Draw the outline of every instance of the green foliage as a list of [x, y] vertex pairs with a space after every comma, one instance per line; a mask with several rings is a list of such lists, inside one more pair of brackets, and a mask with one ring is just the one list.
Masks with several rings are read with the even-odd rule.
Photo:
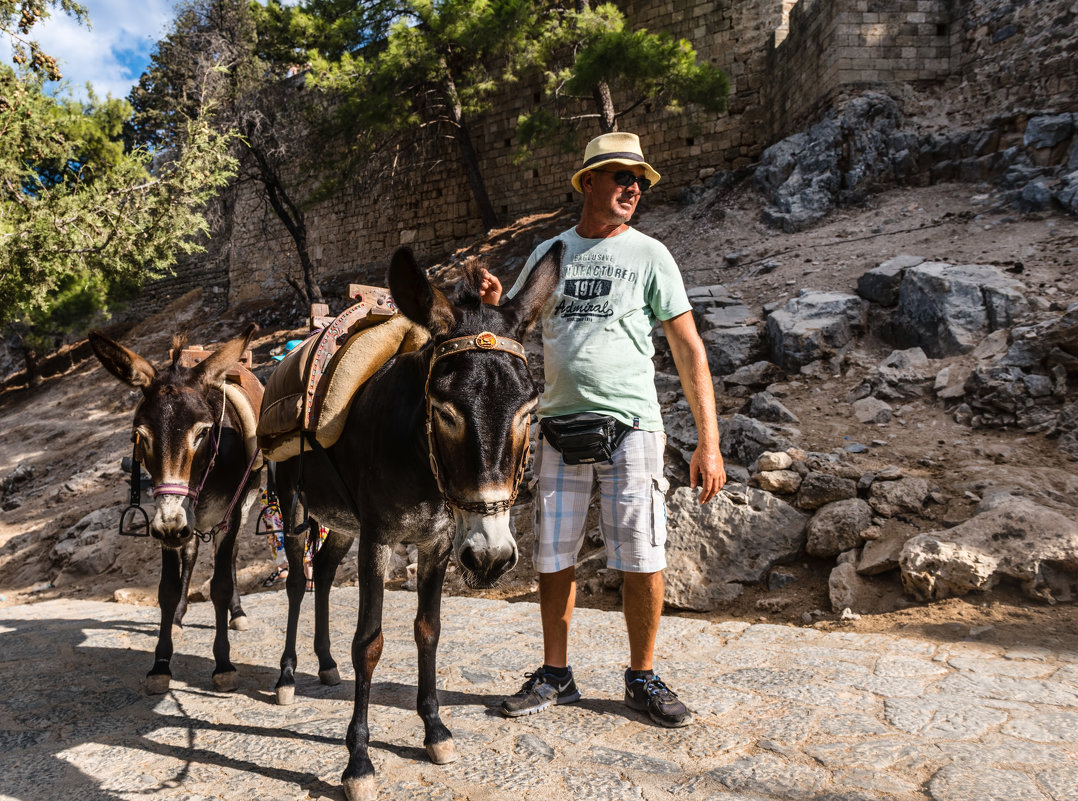
[[392, 22], [408, 10], [406, 0], [309, 0], [299, 5], [284, 5], [278, 0], [269, 0], [264, 5], [255, 1], [251, 6], [259, 32], [258, 43], [259, 54], [264, 62], [284, 69], [286, 75], [289, 68], [306, 65], [312, 53], [325, 59], [336, 60], [346, 54], [385, 40]]
[[[518, 121], [518, 159], [527, 160], [536, 146], [572, 141], [576, 128], [593, 120], [599, 125], [593, 133], [615, 129], [617, 120], [647, 101], [677, 112], [685, 111], [687, 106], [710, 115], [725, 111], [730, 86], [724, 73], [708, 64], [698, 62], [696, 52], [687, 40], [676, 39], [666, 32], [651, 33], [644, 29], [630, 30], [623, 13], [609, 2], [593, 9], [581, 2], [576, 10], [565, 9], [548, 15], [545, 26], [524, 55], [527, 61], [544, 72], [545, 103]], [[611, 106], [604, 108], [599, 98], [607, 98]]]
[[255, 55], [259, 37], [251, 0], [215, 0], [211, 2], [190, 1], [179, 7], [170, 32], [155, 45], [149, 65], [128, 97], [135, 112], [127, 136], [129, 143], [153, 148], [182, 141], [186, 132], [188, 121], [208, 112], [210, 122], [223, 131], [229, 127], [233, 108], [242, 96], [262, 81], [267, 67]]
[[424, 134], [450, 137], [456, 142], [461, 164], [486, 229], [497, 225], [497, 218], [487, 192], [469, 131], [469, 119], [489, 108], [493, 90], [515, 80], [519, 54], [529, 46], [529, 34], [535, 27], [539, 4], [525, 0], [406, 0], [404, 11], [391, 25], [385, 42], [365, 50], [345, 51], [335, 58], [316, 53], [311, 54], [312, 71], [307, 85], [331, 97], [335, 129], [349, 146], [351, 158], [348, 174], [356, 172], [380, 146], [394, 136], [404, 135], [396, 143], [416, 141]]
[[0, 324], [49, 324], [49, 328], [62, 330], [80, 318], [84, 324], [119, 292], [128, 291], [146, 279], [168, 274], [179, 255], [199, 249], [196, 238], [207, 226], [199, 210], [231, 176], [235, 166], [228, 152], [228, 137], [212, 131], [204, 120], [189, 120], [185, 148], [157, 156], [157, 166], [151, 169], [151, 154], [143, 148], [125, 152], [119, 135], [131, 107], [119, 100], [83, 103], [46, 96], [41, 78], [0, 67], [0, 181]]
[[62, 76], [54, 57], [42, 52], [37, 42], [28, 38], [33, 26], [51, 15], [51, 10], [59, 10], [71, 16], [82, 24], [87, 22], [85, 7], [71, 0], [0, 0], [0, 33], [5, 34], [11, 43], [13, 63], [49, 80], [60, 80]]
[[695, 51], [687, 40], [676, 40], [667, 33], [652, 34], [643, 29], [632, 31], [618, 29], [593, 38], [580, 50], [564, 84], [564, 91], [577, 96], [589, 95], [596, 84], [606, 82], [612, 90], [623, 89], [631, 95], [665, 100], [674, 109], [686, 102], [699, 104], [707, 110], [717, 112], [725, 109], [728, 87], [724, 74], [714, 68], [697, 62]]
[[313, 53], [309, 86], [339, 97], [343, 104], [338, 116], [342, 126], [351, 129], [401, 130], [424, 123], [452, 120], [455, 115], [473, 115], [488, 108], [490, 94], [502, 82], [515, 79], [509, 57], [524, 47], [527, 32], [533, 20], [534, 4], [520, 0], [408, 0], [389, 29], [385, 44], [366, 53], [349, 48], [336, 57]]

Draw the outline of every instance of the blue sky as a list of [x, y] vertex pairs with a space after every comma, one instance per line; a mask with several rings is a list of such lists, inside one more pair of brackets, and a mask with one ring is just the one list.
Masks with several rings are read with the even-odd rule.
[[87, 29], [60, 11], [33, 28], [33, 36], [41, 45], [43, 50], [57, 59], [70, 93], [80, 99], [86, 99], [85, 84], [91, 83], [97, 96], [103, 100], [108, 94], [118, 98], [125, 98], [148, 64], [153, 47], [166, 31], [173, 17], [174, 0], [80, 0], [88, 9], [91, 28]]

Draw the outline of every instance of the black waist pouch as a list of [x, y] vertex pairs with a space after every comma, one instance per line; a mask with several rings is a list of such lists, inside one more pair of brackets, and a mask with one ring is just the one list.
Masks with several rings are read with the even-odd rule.
[[586, 412], [555, 417], [547, 417], [540, 420], [541, 433], [553, 447], [560, 452], [566, 465], [585, 464], [603, 461], [612, 461], [612, 455], [631, 428], [612, 417], [595, 413]]

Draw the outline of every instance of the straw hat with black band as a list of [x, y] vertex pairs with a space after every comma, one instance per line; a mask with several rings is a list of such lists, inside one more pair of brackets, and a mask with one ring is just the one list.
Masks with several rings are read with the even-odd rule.
[[571, 183], [578, 192], [582, 192], [581, 177], [585, 172], [596, 169], [608, 164], [615, 164], [631, 166], [642, 166], [645, 171], [645, 176], [654, 186], [660, 179], [660, 174], [643, 158], [639, 137], [634, 133], [614, 132], [600, 135], [589, 142], [586, 148], [582, 168], [573, 175]]

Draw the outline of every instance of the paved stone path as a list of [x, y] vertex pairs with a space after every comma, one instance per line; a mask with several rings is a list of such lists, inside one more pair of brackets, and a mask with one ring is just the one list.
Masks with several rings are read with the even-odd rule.
[[[509, 721], [496, 713], [497, 702], [539, 663], [538, 611], [534, 605], [463, 598], [446, 598], [439, 672], [444, 719], [453, 731], [461, 758], [448, 766], [434, 766], [423, 756], [421, 724], [414, 712], [413, 594], [387, 592], [385, 646], [371, 705], [372, 751], [383, 799], [496, 801], [779, 800], [1073, 801], [1078, 798], [1078, 654], [819, 631], [771, 625], [722, 624], [672, 617], [664, 619], [658, 652], [664, 677], [696, 711], [696, 725], [673, 731], [658, 729], [621, 705], [621, 676], [626, 650], [620, 614], [582, 609], [574, 617], [575, 674], [584, 696], [580, 703]], [[313, 603], [305, 604], [296, 705], [278, 708], [273, 699], [285, 609], [283, 590], [246, 597], [251, 629], [231, 634], [241, 689], [232, 695], [211, 691], [211, 606], [193, 603], [174, 663], [173, 692], [146, 697], [139, 685], [152, 660], [158, 610], [107, 603], [59, 601], [0, 609], [0, 798], [27, 801], [147, 799], [272, 799], [339, 799], [353, 686], [348, 654], [356, 609], [355, 588], [334, 589], [333, 641], [344, 681], [332, 689], [319, 685], [310, 640]]]

